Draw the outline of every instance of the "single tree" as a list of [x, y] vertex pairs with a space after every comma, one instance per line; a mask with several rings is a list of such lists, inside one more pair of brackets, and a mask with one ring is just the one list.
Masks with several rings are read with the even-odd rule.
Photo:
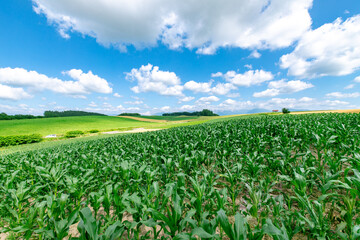
[[290, 113], [289, 109], [287, 108], [282, 108], [282, 112], [283, 114], [287, 114]]

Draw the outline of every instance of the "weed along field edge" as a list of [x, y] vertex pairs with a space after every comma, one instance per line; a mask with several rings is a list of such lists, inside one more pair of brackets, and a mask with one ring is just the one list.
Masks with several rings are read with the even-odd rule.
[[259, 115], [236, 118], [214, 118], [203, 124], [165, 129], [160, 131], [102, 136], [93, 140], [73, 139], [64, 144], [31, 151], [26, 151], [0, 156], [0, 195], [2, 199], [0, 206], [0, 230], [2, 235], [14, 239], [230, 239], [358, 239], [360, 224], [358, 197], [360, 193], [360, 128], [360, 114], [322, 113], [298, 115], [285, 114], [279, 115]]

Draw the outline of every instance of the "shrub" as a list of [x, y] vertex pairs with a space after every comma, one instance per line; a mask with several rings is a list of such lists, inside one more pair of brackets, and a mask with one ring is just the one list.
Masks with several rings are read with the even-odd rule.
[[40, 142], [43, 140], [42, 136], [39, 134], [33, 134], [31, 135], [23, 135], [5, 136], [0, 136], [0, 147], [18, 145], [31, 143]]
[[89, 133], [98, 133], [100, 131], [96, 129], [92, 129], [94, 130], [89, 130]]
[[287, 114], [290, 113], [289, 109], [287, 108], [282, 108], [282, 112], [283, 114]]
[[79, 130], [74, 130], [76, 131], [70, 131], [66, 132], [65, 137], [68, 138], [74, 138], [80, 136], [84, 134], [84, 132]]

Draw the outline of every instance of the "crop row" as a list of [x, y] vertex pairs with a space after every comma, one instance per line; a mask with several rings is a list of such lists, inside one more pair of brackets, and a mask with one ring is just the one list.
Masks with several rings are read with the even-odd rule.
[[265, 116], [216, 122], [155, 132], [113, 137], [99, 140], [66, 145], [34, 152], [21, 153], [5, 156], [0, 159], [0, 229], [11, 238], [22, 239], [227, 239], [358, 239], [360, 235], [360, 114], [314, 114], [297, 116]]

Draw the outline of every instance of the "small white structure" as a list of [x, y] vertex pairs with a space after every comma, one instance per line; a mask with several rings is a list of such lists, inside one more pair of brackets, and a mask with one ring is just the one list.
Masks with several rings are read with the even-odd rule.
[[44, 138], [56, 138], [58, 136], [55, 134], [50, 134], [52, 135], [48, 135]]

